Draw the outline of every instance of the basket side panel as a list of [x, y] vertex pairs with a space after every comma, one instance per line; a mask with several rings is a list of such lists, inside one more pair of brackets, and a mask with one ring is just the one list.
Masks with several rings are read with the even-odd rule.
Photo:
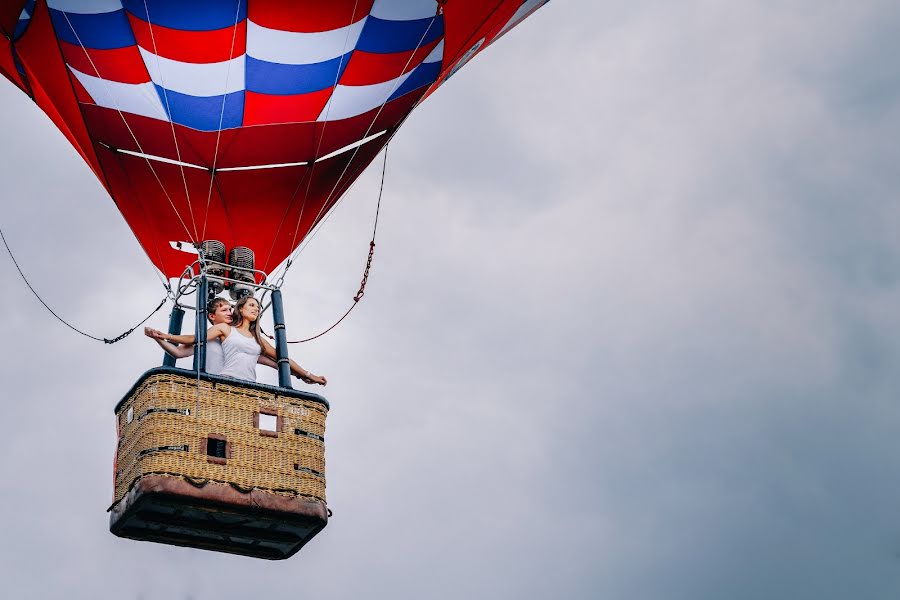
[[[322, 405], [281, 396], [266, 390], [256, 390], [219, 383], [212, 383], [172, 374], [150, 376], [119, 408], [117, 415], [120, 436], [117, 454], [114, 501], [119, 502], [136, 481], [149, 474], [168, 474], [197, 482], [212, 481], [231, 484], [240, 489], [264, 489], [284, 494], [304, 496], [325, 502], [324, 434], [326, 411]], [[211, 435], [224, 437], [229, 445], [230, 455], [223, 465], [212, 462], [207, 454], [207, 438]], [[277, 414], [282, 425], [278, 436], [264, 435], [254, 424], [254, 415], [260, 411]]]

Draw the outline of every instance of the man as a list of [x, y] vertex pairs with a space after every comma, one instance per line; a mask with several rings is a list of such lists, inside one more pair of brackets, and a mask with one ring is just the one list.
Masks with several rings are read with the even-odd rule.
[[[185, 358], [194, 355], [194, 348], [195, 336], [188, 336], [167, 334], [152, 328], [146, 327], [144, 331], [146, 336], [155, 340], [165, 352], [176, 358]], [[231, 325], [233, 320], [231, 304], [225, 299], [218, 297], [211, 300], [207, 306], [207, 316], [212, 325], [224, 324]], [[224, 365], [224, 357], [221, 343], [218, 339], [207, 343], [206, 360], [206, 372], [215, 375], [220, 374]], [[307, 383], [325, 384], [324, 378], [313, 375], [302, 368], [290, 359], [291, 372], [297, 377]], [[277, 369], [277, 363], [264, 355], [260, 355], [258, 363]], [[179, 343], [180, 345], [173, 344], [172, 341]]]

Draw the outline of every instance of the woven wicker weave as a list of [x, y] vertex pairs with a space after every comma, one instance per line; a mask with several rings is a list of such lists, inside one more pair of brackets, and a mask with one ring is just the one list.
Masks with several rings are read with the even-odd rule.
[[[325, 503], [324, 432], [328, 403], [318, 395], [207, 376], [200, 378], [193, 372], [163, 367], [149, 372], [116, 407], [119, 441], [116, 460], [114, 504], [119, 502], [136, 482], [148, 475], [165, 475], [181, 478], [197, 485], [210, 481], [230, 484], [238, 490], [260, 490], [283, 495], [305, 498]], [[259, 429], [258, 413], [278, 415], [278, 435]], [[208, 439], [227, 440], [227, 456], [224, 460], [208, 455]]]

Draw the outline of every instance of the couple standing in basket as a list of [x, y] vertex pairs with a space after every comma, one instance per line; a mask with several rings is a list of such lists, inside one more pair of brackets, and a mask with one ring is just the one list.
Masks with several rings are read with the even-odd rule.
[[[211, 374], [256, 382], [256, 368], [257, 362], [277, 369], [275, 349], [261, 338], [258, 323], [260, 304], [253, 296], [245, 296], [238, 301], [232, 310], [230, 303], [225, 298], [214, 298], [207, 306], [208, 317], [212, 325], [207, 334], [206, 371]], [[195, 336], [169, 334], [147, 327], [144, 334], [155, 340], [169, 354], [176, 358], [191, 356], [194, 352]], [[326, 385], [326, 377], [310, 373], [290, 359], [291, 373], [306, 383]]]

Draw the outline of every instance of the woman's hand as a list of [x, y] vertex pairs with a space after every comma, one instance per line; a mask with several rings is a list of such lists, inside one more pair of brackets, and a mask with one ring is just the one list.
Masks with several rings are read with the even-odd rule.
[[327, 379], [323, 376], [316, 375], [309, 372], [305, 372], [305, 374], [298, 376], [303, 382], [310, 384], [327, 385]]
[[158, 330], [149, 327], [145, 327], [144, 332], [145, 336], [158, 340], [165, 340], [167, 335]]

